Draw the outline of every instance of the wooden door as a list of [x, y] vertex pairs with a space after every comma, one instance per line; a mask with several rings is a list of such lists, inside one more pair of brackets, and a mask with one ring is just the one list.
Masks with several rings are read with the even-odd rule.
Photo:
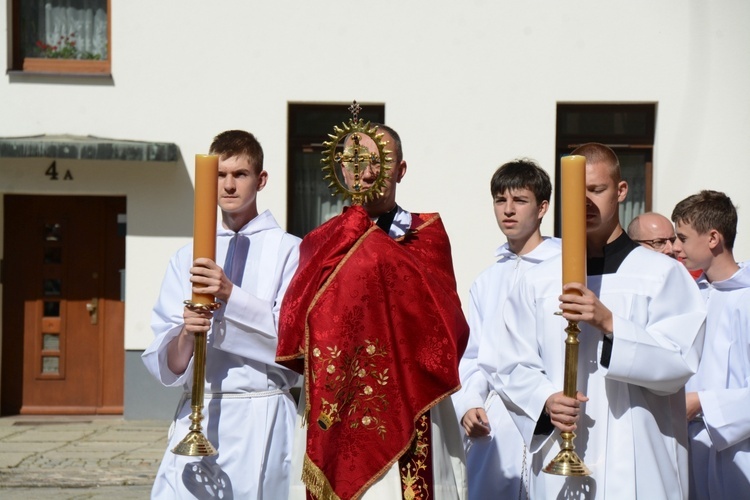
[[[124, 213], [126, 199], [122, 197], [5, 195], [2, 364], [2, 414], [121, 414], [123, 406], [124, 362], [124, 304], [122, 300], [121, 277], [125, 261]], [[122, 216], [122, 223], [118, 225], [118, 214]]]

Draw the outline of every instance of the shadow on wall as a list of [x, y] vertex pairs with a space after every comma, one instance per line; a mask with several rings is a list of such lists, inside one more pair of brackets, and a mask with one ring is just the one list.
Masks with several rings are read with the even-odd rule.
[[146, 369], [141, 359], [142, 350], [125, 351], [125, 376], [124, 409], [123, 418], [127, 420], [153, 419], [160, 420], [173, 420], [176, 408], [183, 392], [183, 387], [168, 388], [157, 382]]
[[193, 227], [193, 214], [194, 188], [190, 175], [193, 165], [186, 165], [181, 155], [175, 165], [162, 165], [154, 166], [142, 165], [130, 172], [130, 181], [138, 185], [138, 189], [133, 190], [128, 199], [128, 234], [132, 236], [176, 237], [192, 237]]

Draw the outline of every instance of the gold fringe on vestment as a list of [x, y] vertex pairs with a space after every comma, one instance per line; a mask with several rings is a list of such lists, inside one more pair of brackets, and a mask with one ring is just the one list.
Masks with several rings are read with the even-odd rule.
[[309, 459], [308, 455], [305, 455], [302, 473], [302, 481], [313, 496], [318, 500], [341, 500], [333, 490], [330, 484], [322, 471]]

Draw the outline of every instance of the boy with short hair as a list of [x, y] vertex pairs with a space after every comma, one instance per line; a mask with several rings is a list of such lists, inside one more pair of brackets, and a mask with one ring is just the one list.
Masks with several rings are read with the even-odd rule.
[[517, 159], [498, 167], [491, 180], [491, 191], [497, 223], [507, 240], [496, 252], [497, 262], [481, 274], [471, 286], [469, 312], [470, 339], [459, 366], [462, 389], [453, 395], [454, 406], [465, 432], [464, 443], [467, 455], [467, 469], [469, 484], [469, 499], [513, 498], [521, 492], [525, 448], [521, 437], [496, 392], [491, 388], [486, 376], [492, 376], [496, 358], [502, 355], [503, 347], [500, 343], [498, 314], [514, 284], [526, 270], [544, 260], [560, 253], [560, 239], [541, 236], [540, 224], [548, 209], [552, 189], [549, 177], [532, 159]]
[[[299, 238], [283, 232], [269, 211], [258, 212], [257, 195], [266, 185], [268, 174], [263, 168], [263, 152], [260, 144], [250, 132], [231, 130], [219, 134], [211, 144], [210, 152], [219, 156], [217, 191], [222, 223], [217, 232], [216, 261], [205, 258], [193, 259], [191, 244], [182, 248], [171, 258], [152, 317], [153, 341], [143, 354], [143, 361], [149, 371], [166, 387], [184, 387], [185, 392], [177, 410], [168, 446], [156, 477], [151, 495], [155, 499], [213, 498], [272, 499], [288, 498], [293, 430], [296, 406], [289, 389], [299, 380], [294, 372], [275, 363], [280, 304], [299, 262]], [[204, 431], [207, 438], [218, 452], [217, 456], [195, 457], [176, 455], [170, 451], [188, 432], [191, 422], [190, 392], [192, 384], [194, 333], [206, 332]], [[189, 309], [182, 304], [193, 292], [213, 295], [221, 306], [214, 312]]]
[[[625, 235], [619, 220], [619, 204], [627, 197], [627, 183], [622, 178], [617, 154], [604, 144], [591, 143], [580, 146], [570, 154], [585, 156], [586, 212], [586, 283], [570, 282], [562, 286], [562, 258], [553, 257], [525, 272], [509, 297], [502, 314], [507, 332], [499, 361], [497, 390], [528, 447], [530, 464], [529, 497], [535, 499], [564, 498], [610, 499], [685, 499], [688, 495], [688, 437], [685, 422], [684, 385], [697, 370], [703, 342], [705, 306], [690, 276], [680, 262], [640, 246]], [[560, 451], [559, 432], [575, 432], [575, 450], [590, 470], [590, 476], [566, 476], [546, 473], [542, 470]], [[567, 367], [565, 351], [565, 330], [574, 321], [582, 331], [578, 336], [577, 395], [569, 398], [562, 390]]]
[[704, 190], [679, 202], [673, 211], [672, 218], [676, 225], [677, 240], [674, 245], [676, 254], [690, 270], [704, 270], [697, 283], [707, 303], [707, 315], [704, 349], [698, 370], [686, 386], [687, 417], [689, 422], [690, 452], [690, 498], [696, 499], [745, 497], [750, 490], [750, 380], [750, 268], [737, 265], [733, 255], [733, 246], [736, 234], [737, 212], [729, 197], [720, 192]]

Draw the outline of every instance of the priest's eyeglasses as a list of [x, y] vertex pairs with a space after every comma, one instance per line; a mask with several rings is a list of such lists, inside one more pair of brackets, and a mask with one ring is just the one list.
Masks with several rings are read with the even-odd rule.
[[633, 240], [639, 243], [644, 243], [656, 250], [660, 250], [664, 248], [668, 242], [674, 244], [676, 237], [672, 237], [668, 238], [659, 238], [648, 240]]

